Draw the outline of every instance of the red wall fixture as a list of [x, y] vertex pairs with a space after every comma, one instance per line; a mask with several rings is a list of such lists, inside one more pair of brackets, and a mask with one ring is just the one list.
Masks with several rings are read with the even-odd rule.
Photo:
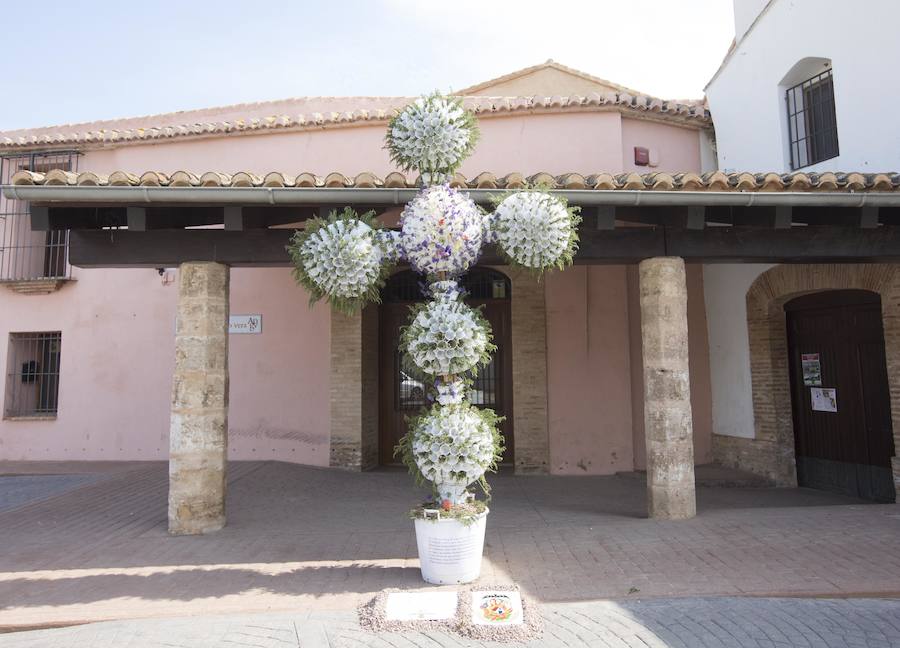
[[650, 161], [650, 156], [649, 149], [645, 147], [640, 147], [636, 146], [634, 149], [634, 161], [635, 165], [640, 166], [648, 166]]

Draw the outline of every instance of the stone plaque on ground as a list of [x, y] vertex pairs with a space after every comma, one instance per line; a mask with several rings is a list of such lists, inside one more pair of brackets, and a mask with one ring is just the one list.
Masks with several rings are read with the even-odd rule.
[[523, 624], [523, 611], [520, 593], [516, 591], [472, 591], [472, 598], [471, 619], [473, 625], [504, 626]]
[[388, 595], [385, 607], [385, 616], [388, 621], [434, 621], [451, 619], [456, 615], [457, 605], [457, 591], [433, 591], [431, 592], [393, 592]]

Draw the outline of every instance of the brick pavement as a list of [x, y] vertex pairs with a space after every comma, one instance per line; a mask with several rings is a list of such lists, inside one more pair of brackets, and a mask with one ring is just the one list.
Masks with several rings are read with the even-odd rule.
[[[779, 647], [866, 648], [900, 647], [900, 601], [864, 599], [853, 600], [729, 598], [692, 598], [609, 602], [556, 603], [543, 606], [544, 633], [524, 646], [535, 648], [601, 647], [682, 648], [770, 648]], [[65, 628], [0, 635], [0, 648], [220, 648], [224, 646], [244, 646], [256, 648], [345, 648], [363, 646], [374, 648], [412, 648], [442, 646], [449, 648], [473, 648], [491, 644], [466, 640], [449, 631], [370, 633], [359, 628], [354, 612], [312, 612], [308, 613], [223, 616], [107, 622]]]
[[[204, 537], [169, 537], [166, 532], [166, 465], [161, 463], [137, 464], [106, 474], [104, 479], [0, 514], [0, 627], [126, 618], [310, 610], [347, 610], [385, 587], [426, 588], [419, 576], [412, 525], [404, 517], [405, 508], [418, 500], [405, 473], [396, 472], [351, 473], [271, 462], [230, 465], [227, 528]], [[643, 520], [644, 488], [639, 480], [613, 477], [521, 477], [495, 476], [493, 511], [489, 519], [482, 583], [517, 581], [527, 595], [542, 603], [666, 596], [775, 595], [842, 596], [848, 594], [888, 595], [900, 592], [900, 506], [875, 505], [806, 489], [734, 489], [698, 488], [698, 518], [680, 522]]]

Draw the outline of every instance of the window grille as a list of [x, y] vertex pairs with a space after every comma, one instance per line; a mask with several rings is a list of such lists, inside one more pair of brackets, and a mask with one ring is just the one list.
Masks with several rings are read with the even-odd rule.
[[[414, 412], [428, 405], [427, 395], [431, 386], [431, 379], [417, 368], [409, 355], [397, 349], [394, 356], [395, 389], [394, 394], [395, 408], [401, 411]], [[498, 348], [489, 363], [470, 376], [472, 382], [468, 395], [469, 401], [476, 406], [496, 409], [501, 405], [502, 393], [500, 371], [502, 355], [505, 351], [502, 342], [494, 338]], [[509, 300], [511, 295], [510, 280], [503, 274], [490, 268], [476, 267], [458, 280], [466, 293], [466, 301], [482, 302], [489, 300]], [[389, 303], [422, 301], [426, 299], [424, 292], [426, 286], [423, 278], [410, 269], [397, 273], [388, 279], [382, 291], [382, 302]]]
[[[459, 283], [466, 292], [467, 299], [479, 300], [488, 299], [510, 299], [510, 281], [505, 275], [493, 269], [480, 267], [475, 267], [460, 278]], [[427, 299], [425, 294], [426, 284], [424, 279], [412, 270], [405, 270], [395, 274], [388, 279], [381, 293], [383, 303], [410, 302], [423, 301]]]
[[[29, 205], [26, 201], [12, 200], [0, 195], [0, 281], [21, 281], [47, 279], [67, 279], [71, 277], [71, 267], [68, 261], [68, 248], [69, 232], [65, 230], [35, 231], [31, 229]], [[54, 169], [77, 171], [77, 152], [54, 152], [50, 153], [33, 153], [0, 157], [0, 184], [11, 184], [12, 177], [17, 171], [26, 170], [44, 173]]]
[[23, 417], [40, 417], [55, 416], [57, 412], [60, 368], [61, 332], [47, 332], [11, 333], [8, 346], [6, 392], [4, 415], [6, 418]]
[[828, 70], [805, 81], [791, 88], [786, 91], [786, 100], [790, 141], [791, 168], [794, 170], [839, 156], [839, 152], [832, 72]]

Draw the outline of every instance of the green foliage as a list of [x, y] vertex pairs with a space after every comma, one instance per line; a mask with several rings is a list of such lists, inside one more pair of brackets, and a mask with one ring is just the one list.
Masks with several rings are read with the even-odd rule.
[[[482, 500], [473, 499], [463, 504], [458, 504], [453, 506], [448, 510], [443, 509], [440, 502], [434, 501], [425, 502], [420, 506], [414, 508], [409, 511], [409, 518], [414, 520], [419, 519], [431, 521], [436, 521], [439, 519], [452, 519], [457, 521], [465, 526], [469, 526], [475, 522], [487, 509], [487, 503]], [[440, 510], [440, 517], [435, 516], [429, 512], [435, 510]]]

